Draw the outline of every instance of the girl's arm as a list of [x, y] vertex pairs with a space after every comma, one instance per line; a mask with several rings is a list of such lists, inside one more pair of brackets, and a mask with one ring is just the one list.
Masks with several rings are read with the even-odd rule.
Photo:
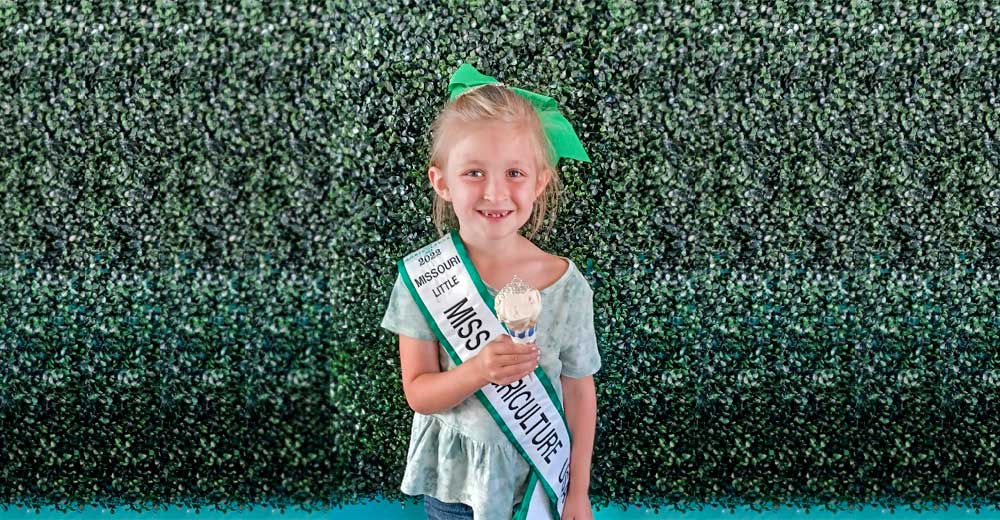
[[460, 364], [452, 370], [446, 371], [441, 370], [438, 354], [439, 344], [434, 340], [425, 340], [399, 335], [399, 346], [404, 393], [408, 404], [415, 412], [426, 415], [443, 412], [457, 405], [488, 383], [474, 363], [470, 362]]
[[597, 404], [595, 386], [592, 374], [581, 378], [574, 378], [566, 376], [560, 376], [563, 390], [564, 406], [572, 440], [570, 459], [570, 479], [568, 495], [588, 495], [592, 452], [595, 437]]

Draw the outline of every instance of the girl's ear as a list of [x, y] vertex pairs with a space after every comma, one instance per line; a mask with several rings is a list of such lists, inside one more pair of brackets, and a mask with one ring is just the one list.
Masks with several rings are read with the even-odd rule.
[[546, 187], [551, 177], [552, 171], [547, 168], [542, 170], [540, 174], [536, 183], [536, 189], [535, 198], [539, 197], [542, 193]]
[[428, 171], [428, 176], [432, 186], [439, 196], [451, 203], [450, 194], [445, 179], [444, 172], [437, 167], [431, 166]]

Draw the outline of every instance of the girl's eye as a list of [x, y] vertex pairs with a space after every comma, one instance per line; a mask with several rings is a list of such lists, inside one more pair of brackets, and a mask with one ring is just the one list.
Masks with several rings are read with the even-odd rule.
[[[523, 172], [515, 169], [516, 170], [510, 170], [510, 172], [515, 172], [521, 175], [518, 175], [522, 177], [526, 176], [527, 175]], [[467, 175], [471, 175], [474, 173], [481, 173], [481, 171], [479, 170], [473, 170], [469, 172], [468, 171]]]

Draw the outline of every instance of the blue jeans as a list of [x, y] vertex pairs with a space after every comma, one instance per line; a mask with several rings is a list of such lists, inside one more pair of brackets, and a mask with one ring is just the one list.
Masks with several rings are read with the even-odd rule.
[[473, 520], [473, 510], [471, 506], [463, 503], [454, 503], [444, 502], [425, 494], [424, 499], [425, 510], [428, 520]]

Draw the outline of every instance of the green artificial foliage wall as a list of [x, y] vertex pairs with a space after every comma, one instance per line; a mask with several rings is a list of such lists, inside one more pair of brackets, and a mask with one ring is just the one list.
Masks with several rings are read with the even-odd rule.
[[565, 205], [542, 249], [573, 258], [592, 287], [603, 367], [596, 378], [599, 409], [590, 491], [595, 507], [615, 502], [688, 509], [704, 504], [798, 503], [801, 507], [960, 503], [977, 506], [1000, 497], [998, 394], [1000, 205], [999, 12], [989, 2], [473, 2], [148, 2], [4, 2], [0, 5], [0, 503], [30, 506], [209, 504], [325, 507], [379, 494], [398, 498], [411, 417], [401, 387], [397, 340], [378, 327], [400, 256], [435, 239], [426, 171], [428, 125], [447, 98], [447, 79], [462, 61], [515, 86], [551, 95], [577, 130], [593, 163], [564, 162]]

